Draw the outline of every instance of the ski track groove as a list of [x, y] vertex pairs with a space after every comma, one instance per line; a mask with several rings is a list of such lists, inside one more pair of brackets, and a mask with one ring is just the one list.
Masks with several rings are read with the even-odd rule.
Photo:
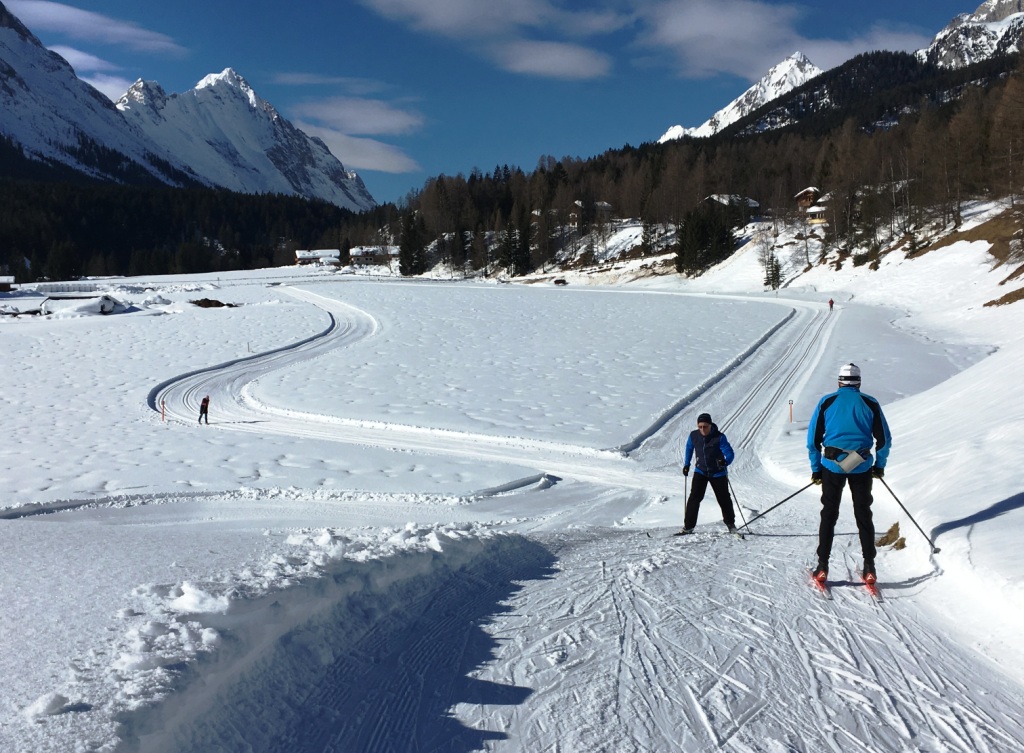
[[[744, 543], [706, 532], [679, 539], [643, 539], [630, 530], [574, 528], [550, 534], [563, 514], [541, 522], [535, 536], [558, 557], [550, 577], [525, 582], [502, 602], [507, 609], [479, 621], [479, 630], [495, 643], [489, 660], [469, 673], [474, 680], [531, 689], [518, 704], [454, 699], [449, 713], [463, 731], [504, 734], [451, 743], [418, 726], [425, 707], [444, 706], [465, 666], [476, 623], [465, 625], [466, 616], [486, 612], [494, 593], [485, 580], [465, 573], [386, 618], [336, 659], [327, 682], [320, 683], [294, 705], [329, 709], [335, 726], [316, 731], [317, 751], [520, 750], [613, 753], [624, 751], [770, 750], [899, 753], [910, 750], [1000, 751], [1024, 748], [1018, 686], [993, 674], [979, 689], [969, 652], [932, 632], [913, 603], [896, 597], [882, 605], [860, 593], [849, 548], [844, 555], [850, 582], [834, 585], [832, 602], [798, 586], [806, 542], [783, 537], [749, 537]], [[249, 388], [259, 375], [373, 335], [379, 326], [371, 316], [316, 294], [296, 289], [288, 292], [326, 310], [332, 324], [319, 336], [274, 353], [172, 380], [151, 394], [151, 406], [166, 398], [172, 419], [193, 423], [200, 395], [216, 387], [230, 429], [284, 433], [536, 465], [546, 471], [610, 486], [678, 494], [677, 454], [689, 428], [678, 414], [627, 458], [523, 439], [483, 438], [444, 431], [446, 448], [436, 447], [438, 432], [414, 427], [344, 425], [331, 417], [309, 416], [260, 404]], [[738, 468], [748, 470], [752, 483], [766, 477], [756, 464], [758, 446], [787, 391], [818, 361], [820, 346], [839, 320], [810, 305], [794, 303], [797, 312], [738, 367], [713, 383], [699, 399], [727, 417], [719, 425], [737, 429]], [[292, 707], [289, 740], [303, 740], [302, 715]], [[242, 738], [246, 721], [221, 720]], [[398, 631], [394, 625], [411, 621], [423, 629]], [[599, 561], [604, 575], [596, 589], [593, 571]], [[422, 680], [439, 675], [446, 679], [442, 688]]]
[[[728, 415], [722, 423], [723, 430], [739, 417], [744, 416], [755, 403], [757, 398], [773, 406], [796, 378], [797, 371], [792, 368], [787, 368], [786, 361], [801, 353], [798, 359], [801, 362], [807, 359], [814, 345], [826, 329], [826, 325], [834, 326], [835, 319], [826, 316], [809, 320], [792, 340], [792, 344], [764, 374], [757, 384]], [[748, 428], [736, 444], [736, 449], [746, 449], [757, 435], [769, 415], [768, 411], [760, 411], [759, 415], [750, 420]], [[762, 398], [762, 394], [766, 389], [768, 384], [774, 387], [767, 401]], [[776, 381], [773, 377], [785, 369], [782, 377]], [[816, 324], [817, 319], [821, 321]]]

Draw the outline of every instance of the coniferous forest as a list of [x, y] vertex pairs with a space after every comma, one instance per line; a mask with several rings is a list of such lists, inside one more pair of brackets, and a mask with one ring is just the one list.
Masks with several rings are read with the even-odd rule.
[[749, 209], [711, 210], [703, 200], [714, 193], [755, 199], [760, 213], [782, 218], [794, 210], [793, 195], [809, 185], [828, 193], [828, 241], [839, 248], [870, 247], [874, 237], [912, 234], [923, 223], [936, 220], [957, 225], [962, 203], [977, 198], [1014, 197], [1024, 183], [1024, 75], [1016, 56], [995, 58], [958, 71], [941, 70], [900, 52], [860, 55], [761, 109], [712, 138], [626, 146], [590, 158], [541, 156], [532, 170], [505, 165], [467, 175], [436, 175], [400, 202], [357, 215], [326, 203], [285, 196], [249, 196], [211, 189], [97, 184], [53, 172], [40, 179], [13, 157], [16, 147], [0, 143], [2, 163], [22, 166], [0, 178], [0, 273], [14, 274], [19, 282], [89, 276], [202, 272], [293, 264], [295, 248], [341, 248], [343, 262], [353, 246], [391, 244], [400, 247], [400, 272], [417, 275], [439, 260], [470, 271], [496, 264], [515, 276], [551, 262], [561, 250], [614, 217], [642, 219], [645, 243], [653, 244], [660, 229], [672, 228], [679, 272], [693, 274], [732, 250], [722, 226], [746, 221]]

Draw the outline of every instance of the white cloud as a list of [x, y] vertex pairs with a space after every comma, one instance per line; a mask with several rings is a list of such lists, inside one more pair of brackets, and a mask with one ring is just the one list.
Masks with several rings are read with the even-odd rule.
[[392, 88], [384, 82], [372, 79], [355, 77], [333, 76], [315, 73], [303, 72], [284, 72], [273, 75], [271, 79], [272, 83], [290, 86], [340, 86], [352, 94], [363, 95], [377, 93]]
[[113, 101], [119, 99], [134, 82], [122, 76], [114, 75], [113, 72], [121, 70], [119, 66], [104, 59], [71, 47], [56, 45], [48, 49], [64, 58], [72, 67], [79, 78], [92, 86]]
[[71, 47], [56, 45], [48, 48], [62, 57], [73, 67], [77, 74], [94, 71], [107, 71], [118, 70], [119, 66], [89, 53]]
[[475, 38], [507, 35], [513, 27], [538, 25], [552, 14], [551, 5], [543, 0], [447, 0], [360, 0], [361, 3], [389, 19], [407, 23], [415, 29], [439, 34], [450, 37]]
[[490, 59], [509, 72], [574, 80], [603, 76], [612, 68], [613, 58], [603, 52], [566, 41], [609, 34], [633, 23], [633, 15], [609, 9], [566, 10], [548, 0], [368, 0], [359, 1], [384, 17], [407, 25], [416, 30], [436, 34], [463, 42], [474, 52]]
[[598, 78], [606, 75], [612, 66], [612, 58], [606, 54], [576, 45], [566, 43], [519, 40], [496, 46], [491, 53], [504, 69], [512, 72], [559, 79], [580, 80]]
[[134, 81], [121, 77], [98, 73], [91, 76], [80, 76], [82, 80], [89, 84], [99, 91], [111, 100], [116, 102], [132, 85]]
[[797, 31], [797, 24], [809, 9], [793, 4], [777, 4], [752, 0], [666, 0], [643, 6], [640, 14], [645, 27], [639, 42], [647, 48], [666, 50], [673, 56], [680, 76], [698, 78], [727, 73], [752, 81], [761, 77], [769, 68], [798, 50], [803, 52], [820, 68], [827, 69], [836, 66], [858, 54], [879, 49], [911, 51], [925, 46], [932, 40], [920, 34], [878, 25], [867, 34], [846, 39], [811, 38]]
[[327, 99], [303, 102], [290, 109], [299, 116], [318, 122], [329, 128], [348, 134], [399, 135], [416, 131], [423, 125], [424, 119], [420, 113], [410, 110], [402, 109], [380, 100], [346, 97], [333, 97]]
[[46, 0], [7, 0], [6, 4], [9, 10], [34, 32], [43, 31], [61, 33], [73, 38], [127, 47], [134, 50], [178, 55], [186, 50], [167, 35], [147, 30], [132, 22], [119, 20], [93, 12]]
[[724, 72], [755, 79], [761, 76], [768, 68], [798, 49], [801, 38], [792, 28], [799, 15], [794, 7], [782, 5], [769, 5], [751, 0], [671, 0], [651, 5], [644, 14], [647, 29], [641, 38], [644, 45], [666, 49], [674, 55], [681, 75], [696, 78], [715, 75]]
[[420, 165], [400, 148], [374, 139], [351, 136], [338, 130], [303, 121], [297, 120], [293, 124], [309, 135], [322, 139], [334, 155], [350, 170], [369, 170], [395, 174], [421, 171]]
[[379, 100], [339, 96], [318, 100], [306, 101], [290, 108], [294, 124], [309, 135], [319, 137], [348, 169], [369, 170], [395, 174], [421, 171], [420, 165], [401, 148], [366, 136], [371, 135], [401, 135], [419, 131], [425, 120], [420, 113]]

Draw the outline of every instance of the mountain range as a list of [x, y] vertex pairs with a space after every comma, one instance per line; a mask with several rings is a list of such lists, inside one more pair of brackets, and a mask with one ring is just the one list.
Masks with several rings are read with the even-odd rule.
[[[231, 68], [204, 78], [193, 89], [180, 94], [167, 94], [157, 82], [139, 80], [115, 103], [78, 78], [64, 58], [49, 50], [0, 1], [0, 152], [4, 157], [4, 174], [63, 179], [84, 176], [96, 180], [129, 184], [216, 187], [247, 194], [287, 194], [322, 200], [357, 212], [377, 205], [358, 175], [346, 169], [321, 140], [301, 132], [258, 95], [240, 74]], [[959, 15], [914, 56], [921, 66], [954, 70], [1019, 50], [1024, 32], [1024, 0], [986, 0], [972, 13]], [[785, 97], [827, 77], [799, 51], [773, 67], [763, 78], [697, 128], [671, 127], [658, 142], [687, 137], [709, 137], [728, 129], [746, 133], [782, 127], [793, 121], [795, 110], [784, 105]], [[817, 97], [816, 108], [837, 106], [826, 96]]]
[[[1024, 0], [986, 0], [972, 13], [959, 15], [937, 34], [929, 46], [914, 53], [920, 62], [948, 69], [959, 69], [996, 56], [1019, 52], [1024, 34]], [[820, 76], [824, 72], [801, 53], [797, 52], [769, 70], [767, 74], [737, 98], [717, 112], [700, 126], [689, 128], [677, 125], [671, 127], [658, 139], [661, 143], [685, 137], [699, 138], [712, 136]], [[780, 127], [790, 121], [786, 118], [771, 118], [760, 121], [759, 129]]]
[[193, 90], [168, 96], [156, 82], [137, 81], [116, 104], [79, 79], [65, 59], [47, 49], [0, 1], [0, 139], [7, 155], [21, 154], [23, 173], [37, 168], [54, 175], [79, 174], [96, 180], [133, 184], [216, 187], [246, 194], [277, 193], [323, 200], [355, 212], [374, 207], [376, 203], [357, 174], [347, 170], [320, 139], [308, 136], [285, 119], [232, 69], [203, 78]]
[[802, 53], [797, 52], [770, 69], [768, 73], [739, 97], [720, 110], [702, 125], [689, 129], [679, 125], [672, 126], [659, 140], [659, 144], [686, 136], [697, 138], [709, 137], [761, 107], [821, 74], [822, 70], [816, 66]]

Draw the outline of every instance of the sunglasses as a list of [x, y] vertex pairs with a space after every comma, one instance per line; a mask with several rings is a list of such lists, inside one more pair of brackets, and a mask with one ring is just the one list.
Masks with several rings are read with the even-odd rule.
[[705, 423], [701, 423], [697, 424], [698, 429], [710, 429], [712, 425]]

